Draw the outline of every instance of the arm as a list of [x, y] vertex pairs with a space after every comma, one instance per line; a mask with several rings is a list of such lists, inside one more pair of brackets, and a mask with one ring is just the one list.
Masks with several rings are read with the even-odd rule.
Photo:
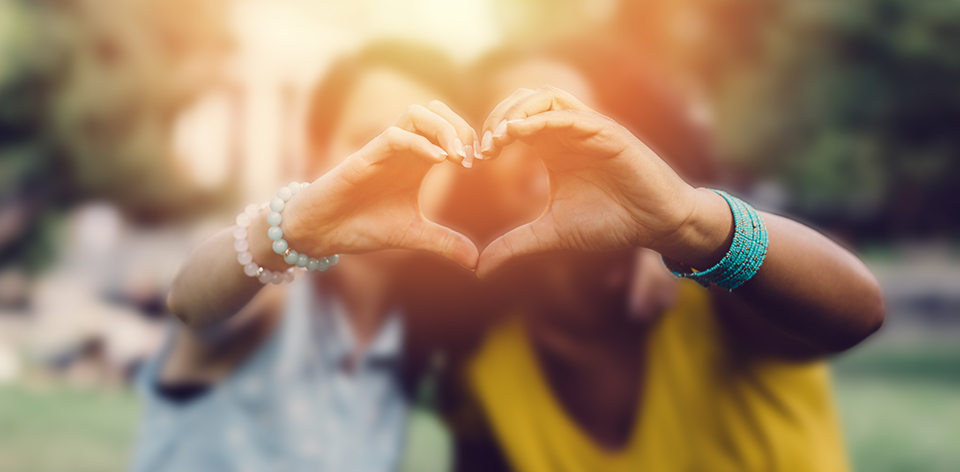
[[[482, 278], [512, 258], [536, 252], [563, 250], [600, 251], [645, 247], [698, 269], [706, 269], [720, 260], [732, 241], [733, 217], [724, 199], [706, 189], [695, 189], [678, 177], [660, 158], [623, 127], [583, 105], [571, 95], [549, 86], [536, 90], [520, 90], [499, 105], [484, 124], [484, 157], [495, 158], [503, 147], [518, 139], [536, 148], [548, 171], [551, 186], [546, 210], [537, 220], [511, 231], [490, 244], [481, 255], [477, 272]], [[824, 352], [840, 351], [855, 344], [877, 329], [884, 318], [878, 285], [862, 264], [851, 254], [817, 232], [782, 217], [765, 214], [771, 245], [765, 262], [754, 278], [733, 293], [736, 302], [726, 312], [745, 307], [759, 320], [758, 326], [766, 324]]]
[[[205, 326], [228, 318], [249, 304], [264, 286], [257, 278], [246, 276], [237, 260], [237, 254], [233, 247], [234, 239], [233, 232], [235, 228], [231, 226], [221, 230], [201, 243], [186, 259], [173, 281], [167, 300], [168, 308], [189, 327]], [[249, 249], [257, 263], [270, 270], [282, 270], [287, 266], [279, 255], [273, 253], [270, 240], [266, 236], [268, 225], [265, 220], [267, 212], [261, 212], [248, 228]]]
[[[714, 296], [721, 313], [735, 329], [734, 333], [753, 333], [748, 339], [754, 347], [766, 352], [788, 353], [802, 357], [839, 352], [852, 347], [877, 330], [883, 322], [884, 311], [881, 293], [877, 281], [859, 259], [823, 235], [797, 222], [780, 216], [761, 212], [769, 233], [770, 243], [765, 262], [754, 277], [732, 293], [715, 287]], [[691, 219], [680, 228], [670, 244], [662, 248], [665, 254], [698, 269], [709, 268], [722, 258], [732, 239], [732, 217], [726, 202], [714, 192], [699, 190], [697, 208]], [[795, 341], [781, 339], [785, 334]]]
[[[281, 229], [290, 246], [305, 254], [317, 256], [345, 253], [360, 253], [397, 248], [432, 251], [471, 269], [477, 264], [477, 251], [472, 242], [464, 236], [427, 220], [420, 211], [419, 194], [421, 182], [431, 167], [446, 160], [460, 163], [467, 151], [456, 141], [474, 143], [476, 135], [466, 122], [441, 103], [433, 101], [426, 107], [413, 105], [387, 130], [288, 201], [282, 213]], [[195, 328], [221, 321], [242, 310], [263, 287], [258, 280], [245, 275], [233, 247], [233, 227], [221, 231], [204, 242], [193, 252], [177, 274], [168, 297], [169, 308], [188, 326]], [[272, 241], [267, 238], [267, 211], [262, 211], [247, 230], [254, 262], [269, 270], [280, 270], [289, 267], [272, 249]]]

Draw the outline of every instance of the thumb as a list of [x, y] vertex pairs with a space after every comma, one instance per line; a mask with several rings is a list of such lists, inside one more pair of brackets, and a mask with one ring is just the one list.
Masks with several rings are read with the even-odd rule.
[[478, 251], [474, 243], [467, 237], [441, 225], [423, 219], [414, 224], [410, 232], [415, 237], [405, 238], [400, 247], [407, 249], [422, 250], [433, 252], [457, 263], [467, 269], [473, 270], [477, 265], [478, 257]]
[[541, 218], [535, 221], [516, 228], [498, 238], [488, 245], [480, 255], [476, 273], [479, 278], [484, 278], [512, 259], [520, 256], [554, 250], [561, 247], [558, 233], [548, 218]]

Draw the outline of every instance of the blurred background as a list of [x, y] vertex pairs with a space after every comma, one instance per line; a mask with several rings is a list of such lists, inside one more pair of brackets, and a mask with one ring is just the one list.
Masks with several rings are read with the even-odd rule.
[[296, 176], [304, 161], [303, 120], [311, 86], [335, 57], [382, 37], [410, 37], [440, 46], [465, 66], [502, 44], [535, 45], [574, 35], [613, 34], [703, 103], [695, 112], [716, 129], [723, 168], [758, 207], [784, 212], [827, 232], [858, 252], [882, 282], [888, 311], [885, 328], [862, 345], [832, 361], [848, 446], [856, 471], [960, 471], [960, 177], [960, 3], [948, 0], [351, 0], [0, 0], [0, 471], [124, 471], [138, 420], [138, 401], [129, 384], [133, 371], [161, 345], [166, 316], [163, 297], [179, 262], [200, 239], [229, 222], [243, 204], [260, 200]]

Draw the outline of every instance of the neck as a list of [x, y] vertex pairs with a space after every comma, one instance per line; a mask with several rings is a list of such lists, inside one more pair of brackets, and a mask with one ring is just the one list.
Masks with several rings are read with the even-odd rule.
[[355, 261], [351, 260], [342, 262], [331, 276], [329, 280], [333, 290], [346, 312], [346, 317], [357, 342], [357, 350], [362, 353], [374, 339], [387, 315], [391, 306], [388, 294], [388, 283], [389, 277], [384, 272], [364, 263], [366, 261]]
[[555, 305], [540, 305], [528, 308], [527, 326], [531, 339], [542, 354], [559, 360], [563, 358], [578, 359], [595, 359], [599, 357], [618, 356], [628, 353], [636, 353], [644, 338], [645, 329], [641, 324], [631, 321], [625, 304], [581, 303], [565, 303], [563, 307]]

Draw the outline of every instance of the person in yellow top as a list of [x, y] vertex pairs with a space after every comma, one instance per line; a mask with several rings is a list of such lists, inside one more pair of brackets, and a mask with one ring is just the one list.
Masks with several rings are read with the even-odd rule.
[[[735, 198], [690, 185], [629, 130], [585, 104], [609, 104], [602, 90], [565, 62], [540, 58], [517, 60], [486, 73], [490, 97], [521, 87], [492, 110], [481, 128], [483, 161], [476, 169], [490, 185], [480, 201], [499, 212], [504, 226], [529, 221], [491, 240], [480, 256], [476, 275], [498, 281], [510, 292], [513, 314], [495, 323], [461, 367], [466, 392], [448, 415], [456, 438], [458, 471], [578, 472], [611, 471], [849, 471], [823, 356], [850, 348], [880, 327], [885, 312], [876, 280], [856, 257], [816, 231], [781, 216], [757, 211], [767, 235], [765, 256], [744, 259], [734, 276], [705, 280], [708, 290], [689, 280], [675, 281], [658, 256], [673, 270], [695, 280], [715, 273], [708, 269], [730, 263], [728, 251], [739, 237], [743, 209]], [[620, 64], [607, 60], [607, 72]], [[748, 241], [751, 250], [765, 241]], [[663, 112], [651, 99], [651, 111]], [[496, 224], [483, 229], [495, 235]], [[546, 186], [536, 183], [545, 174]]]

